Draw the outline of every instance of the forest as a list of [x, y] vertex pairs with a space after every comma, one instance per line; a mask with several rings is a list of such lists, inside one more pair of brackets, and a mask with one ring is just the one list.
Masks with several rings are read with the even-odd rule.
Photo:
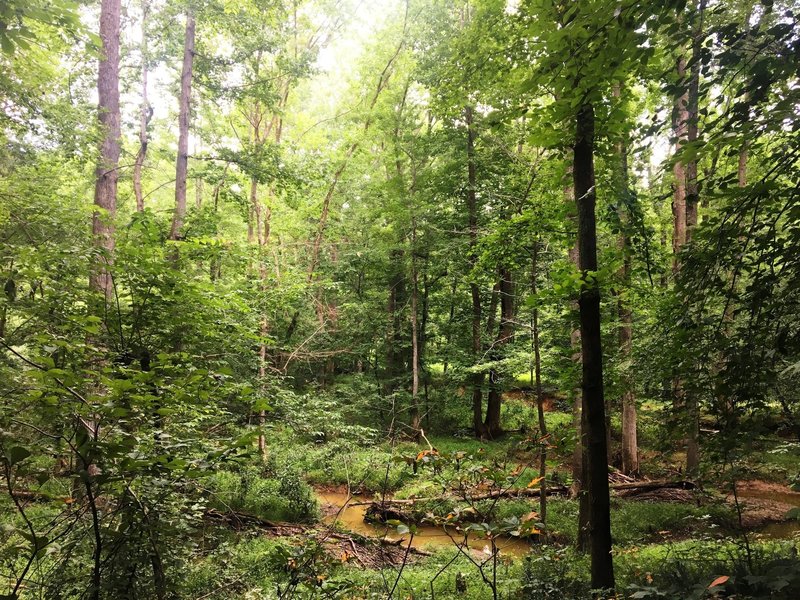
[[519, 599], [800, 599], [800, 197], [800, 2], [791, 0], [0, 0], [0, 592], [0, 600]]

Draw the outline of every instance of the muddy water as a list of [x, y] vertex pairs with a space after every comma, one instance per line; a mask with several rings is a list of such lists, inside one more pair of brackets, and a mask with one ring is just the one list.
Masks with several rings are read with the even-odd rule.
[[[354, 506], [348, 502], [348, 494], [339, 492], [318, 491], [317, 496], [321, 505], [329, 504], [339, 510], [338, 514], [333, 514], [322, 519], [328, 524], [337, 524], [345, 529], [370, 537], [384, 537], [392, 542], [404, 538], [404, 544], [408, 542], [410, 535], [398, 535], [395, 527], [369, 523], [363, 520], [368, 506], [362, 505]], [[443, 528], [426, 525], [417, 525], [417, 530], [412, 541], [412, 546], [419, 549], [427, 548], [448, 547], [454, 548], [454, 540], [461, 542], [464, 537], [450, 529], [453, 540]], [[522, 557], [530, 550], [530, 545], [526, 540], [510, 537], [503, 537], [496, 540], [500, 556]], [[487, 557], [491, 555], [490, 545], [487, 540], [476, 536], [469, 536], [468, 546], [473, 550], [486, 553]], [[354, 495], [349, 502], [365, 501], [371, 499]]]
[[[800, 507], [800, 493], [767, 488], [744, 486], [736, 491], [739, 498], [745, 505], [749, 499], [755, 502], [767, 502], [771, 504], [779, 503], [782, 511], [786, 512], [794, 507]], [[795, 519], [773, 523], [769, 523], [758, 530], [763, 537], [770, 539], [781, 539], [792, 538], [800, 534], [800, 520]]]

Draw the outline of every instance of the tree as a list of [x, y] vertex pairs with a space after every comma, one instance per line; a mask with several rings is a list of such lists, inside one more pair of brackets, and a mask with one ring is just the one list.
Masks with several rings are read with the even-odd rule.
[[188, 171], [188, 155], [192, 81], [193, 71], [195, 36], [195, 18], [193, 13], [190, 9], [186, 15], [186, 19], [183, 56], [180, 84], [179, 109], [178, 123], [179, 127], [178, 148], [176, 163], [175, 190], [175, 206], [170, 235], [170, 239], [175, 240], [181, 239], [181, 231], [183, 227], [186, 211], [186, 202]]
[[594, 145], [595, 127], [594, 107], [588, 102], [580, 106], [576, 118], [576, 134], [573, 165], [574, 187], [578, 211], [578, 241], [582, 282], [582, 287], [579, 301], [581, 329], [583, 410], [588, 431], [585, 436], [588, 460], [588, 498], [590, 509], [592, 583], [593, 589], [614, 589], [614, 578], [611, 551], [610, 502], [607, 465], [606, 427], [600, 319], [600, 293], [595, 274], [598, 268], [595, 205]]
[[135, 159], [133, 178], [133, 185], [137, 211], [144, 211], [144, 197], [142, 189], [142, 169], [147, 155], [148, 139], [148, 126], [153, 110], [148, 101], [148, 21], [150, 8], [148, 0], [141, 0], [141, 40], [140, 44], [141, 62], [141, 101], [139, 131], [139, 138], [140, 146]]
[[120, 0], [102, 0], [100, 17], [100, 35], [102, 42], [102, 55], [99, 62], [97, 83], [98, 95], [98, 118], [102, 133], [102, 139], [97, 167], [94, 200], [96, 209], [93, 215], [93, 233], [98, 251], [97, 261], [90, 278], [90, 286], [104, 295], [106, 302], [111, 300], [113, 293], [113, 283], [110, 269], [113, 262], [114, 242], [114, 220], [116, 213], [121, 131], [119, 97]]

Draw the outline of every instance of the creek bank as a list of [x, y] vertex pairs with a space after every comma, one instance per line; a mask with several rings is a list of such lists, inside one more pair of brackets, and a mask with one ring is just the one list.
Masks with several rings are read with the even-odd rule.
[[[454, 529], [419, 522], [400, 511], [393, 511], [391, 515], [386, 512], [387, 519], [381, 519], [379, 514], [372, 513], [376, 518], [369, 520], [368, 511], [377, 501], [364, 496], [349, 494], [345, 491], [333, 491], [329, 489], [317, 491], [324, 523], [366, 536], [382, 539], [394, 544], [406, 545], [410, 542], [412, 547], [420, 550], [447, 547], [466, 546], [474, 553], [491, 554], [491, 543], [487, 539], [471, 533], [465, 537], [463, 533]], [[494, 540], [500, 556], [523, 557], [531, 548], [530, 540], [509, 536], [499, 536]], [[407, 524], [414, 524], [415, 530], [413, 538], [408, 534], [398, 534], [396, 527], [386, 524], [385, 521], [399, 516]]]
[[735, 507], [737, 497], [742, 510], [741, 523], [744, 528], [750, 530], [756, 530], [765, 537], [777, 539], [792, 537], [800, 531], [800, 520], [787, 518], [787, 513], [793, 509], [800, 507], [800, 492], [796, 492], [784, 485], [760, 480], [738, 481], [736, 488], [736, 498], [731, 491], [724, 500]]
[[343, 562], [353, 562], [363, 567], [372, 568], [396, 567], [413, 561], [430, 553], [413, 546], [409, 547], [400, 540], [394, 540], [364, 535], [354, 532], [343, 533], [335, 530], [331, 527], [318, 524], [300, 524], [269, 521], [256, 516], [236, 511], [218, 511], [210, 508], [204, 515], [204, 519], [209, 522], [220, 524], [237, 531], [256, 530], [266, 535], [277, 537], [300, 538], [305, 541], [312, 537], [323, 547], [328, 555]]

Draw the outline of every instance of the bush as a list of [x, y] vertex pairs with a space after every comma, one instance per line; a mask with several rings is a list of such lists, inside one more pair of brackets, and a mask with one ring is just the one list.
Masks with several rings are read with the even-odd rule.
[[558, 548], [543, 546], [540, 552], [530, 554], [525, 558], [523, 569], [521, 597], [527, 600], [581, 600], [591, 597], [589, 583], [585, 575], [589, 572], [588, 556], [579, 554], [570, 548]]
[[211, 505], [220, 510], [233, 510], [245, 512], [264, 519], [297, 522], [312, 522], [318, 517], [318, 509], [313, 490], [301, 479], [296, 471], [284, 468], [277, 470], [269, 467], [266, 472], [256, 468], [249, 468], [239, 472], [221, 471], [213, 474], [207, 480], [208, 489], [212, 492]]
[[620, 557], [618, 565], [622, 578], [627, 581], [632, 597], [645, 599], [660, 598], [687, 600], [721, 597], [733, 597], [741, 599], [794, 599], [800, 597], [800, 563], [794, 543], [780, 542], [750, 543], [749, 550], [742, 544], [733, 542], [721, 543], [705, 543], [687, 542], [668, 546], [654, 546], [635, 554]]

